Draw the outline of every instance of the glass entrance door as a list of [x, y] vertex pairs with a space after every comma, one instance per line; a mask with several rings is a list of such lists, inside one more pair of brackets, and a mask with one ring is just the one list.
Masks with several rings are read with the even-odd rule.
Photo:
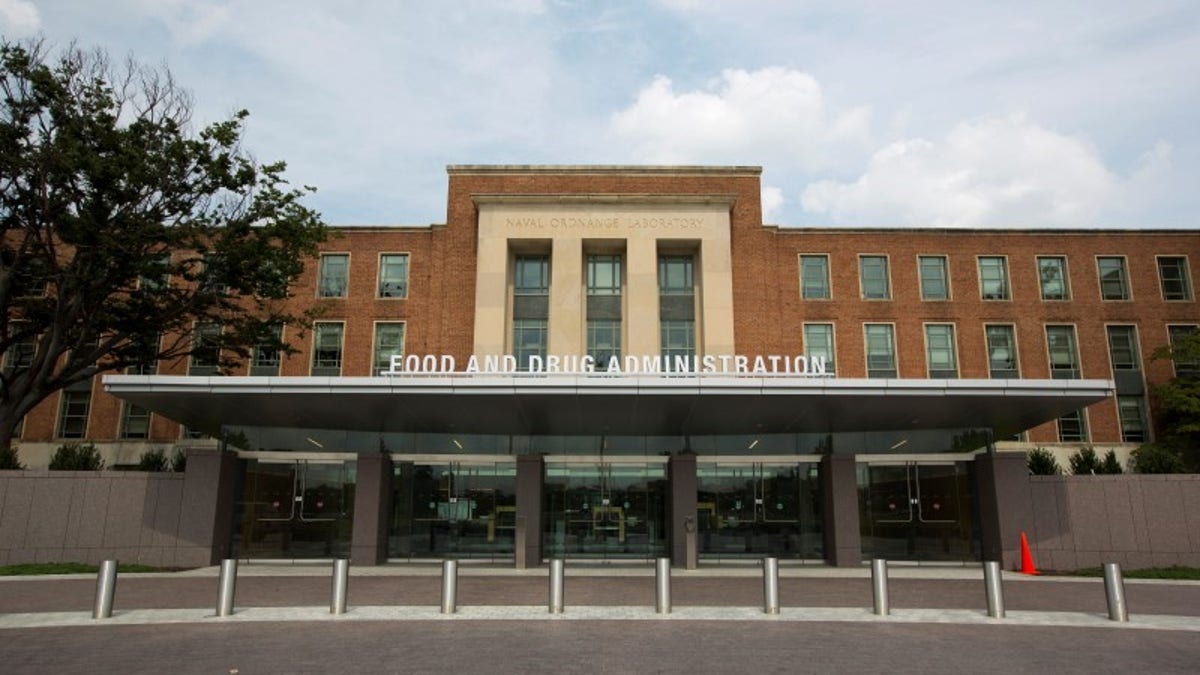
[[787, 464], [735, 463], [700, 464], [697, 469], [697, 521], [699, 554], [711, 558], [761, 557], [767, 555], [789, 558], [820, 558], [823, 554], [821, 503], [817, 463], [804, 462]]
[[858, 464], [858, 475], [860, 516], [863, 553], [868, 558], [880, 557], [895, 560], [972, 561], [980, 559], [967, 463], [910, 463]]
[[247, 459], [240, 499], [236, 505], [236, 521], [239, 525], [234, 536], [234, 555], [243, 558], [324, 558], [348, 556], [351, 536], [355, 476], [353, 464], [348, 462], [274, 461]]
[[547, 557], [647, 558], [665, 555], [667, 549], [665, 511], [667, 491], [665, 469], [663, 464], [559, 463], [547, 462], [544, 492], [544, 546]]
[[389, 558], [443, 557], [506, 558], [513, 556], [516, 515], [516, 468], [513, 462], [472, 463], [464, 462], [429, 463], [400, 461], [393, 466], [392, 511], [389, 533]]

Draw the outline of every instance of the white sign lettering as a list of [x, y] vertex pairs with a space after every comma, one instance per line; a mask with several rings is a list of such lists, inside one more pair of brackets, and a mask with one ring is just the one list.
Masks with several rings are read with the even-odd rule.
[[637, 355], [615, 356], [599, 360], [590, 355], [530, 355], [523, 366], [513, 354], [499, 355], [471, 355], [461, 372], [454, 355], [392, 355], [388, 369], [380, 372], [381, 376], [453, 374], [457, 373], [476, 374], [608, 374], [613, 375], [676, 374], [786, 375], [808, 377], [828, 377], [826, 360], [824, 356], [744, 355], [665, 356]]

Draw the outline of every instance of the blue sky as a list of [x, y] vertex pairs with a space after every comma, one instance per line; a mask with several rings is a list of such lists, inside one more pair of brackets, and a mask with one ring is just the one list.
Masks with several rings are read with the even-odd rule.
[[319, 187], [310, 201], [334, 225], [443, 223], [447, 164], [730, 164], [763, 166], [765, 221], [785, 226], [1113, 227], [1200, 228], [1200, 3], [1192, 1], [1091, 2], [924, 2], [697, 0], [619, 1], [537, 0], [417, 2], [286, 0], [0, 0], [0, 31], [9, 40], [41, 35], [54, 44], [76, 41], [151, 63], [165, 62], [197, 98], [196, 120], [213, 122], [242, 107], [252, 111], [245, 145], [261, 160], [287, 160], [291, 182]]

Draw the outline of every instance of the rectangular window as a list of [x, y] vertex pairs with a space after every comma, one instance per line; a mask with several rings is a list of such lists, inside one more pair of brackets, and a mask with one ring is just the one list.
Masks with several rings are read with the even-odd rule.
[[921, 296], [922, 300], [949, 300], [949, 295], [947, 260], [945, 256], [919, 256], [918, 262]]
[[124, 402], [120, 427], [120, 439], [145, 439], [149, 438], [151, 414], [149, 410], [128, 402]]
[[[18, 369], [22, 370], [27, 369], [32, 365], [36, 352], [37, 347], [36, 336], [31, 334], [18, 337], [11, 343], [3, 355], [3, 368], [5, 373], [10, 375]], [[24, 330], [28, 330], [30, 323], [22, 321], [13, 321], [8, 327], [11, 336], [18, 336]]]
[[1059, 442], [1082, 442], [1087, 441], [1087, 429], [1084, 415], [1082, 411], [1078, 410], [1061, 417], [1057, 421]]
[[513, 354], [517, 361], [519, 371], [526, 371], [530, 370], [530, 357], [535, 356], [545, 359], [547, 344], [547, 321], [543, 319], [513, 319]]
[[1134, 326], [1125, 325], [1107, 326], [1107, 335], [1112, 368], [1115, 371], [1125, 370], [1134, 371], [1140, 370], [1140, 360], [1136, 334]]
[[311, 375], [333, 377], [340, 376], [342, 367], [344, 323], [339, 322], [317, 322], [314, 327], [314, 342]]
[[1046, 326], [1046, 334], [1052, 379], [1078, 379], [1080, 375], [1080, 367], [1074, 326], [1064, 325], [1057, 326]]
[[90, 407], [91, 389], [90, 384], [86, 387], [78, 389], [64, 389], [61, 393], [61, 397], [57, 436], [64, 439], [83, 439], [86, 435]]
[[163, 253], [147, 262], [143, 275], [139, 277], [138, 288], [149, 293], [155, 293], [168, 287], [169, 283], [169, 273], [171, 258], [170, 253]]
[[391, 361], [393, 356], [403, 356], [406, 324], [402, 322], [381, 322], [375, 324], [374, 334], [373, 367], [372, 375], [377, 375], [382, 371], [391, 370]]
[[1014, 327], [1010, 325], [987, 325], [985, 329], [989, 361], [989, 369], [990, 377], [994, 379], [1014, 379], [1019, 377], [1019, 371], [1015, 340]]
[[607, 319], [588, 319], [587, 324], [587, 354], [593, 358], [598, 371], [606, 370], [611, 358], [621, 358], [621, 320]]
[[1009, 282], [1007, 270], [1007, 258], [1000, 256], [980, 256], [978, 260], [981, 296], [985, 300], [1010, 300]]
[[265, 340], [252, 347], [250, 370], [250, 376], [278, 376], [280, 372], [281, 362], [282, 325], [275, 325], [270, 328], [270, 333]]
[[325, 298], [343, 298], [347, 296], [348, 284], [348, 274], [349, 254], [324, 254], [320, 256], [318, 290], [318, 297]]
[[220, 367], [220, 340], [222, 329], [221, 324], [208, 322], [200, 322], [195, 325], [193, 335], [193, 350], [191, 357], [188, 374], [195, 376], [213, 375], [217, 373]]
[[925, 329], [927, 360], [929, 377], [937, 379], [958, 378], [954, 328], [953, 324], [926, 324]]
[[863, 299], [885, 300], [890, 298], [890, 289], [888, 269], [888, 260], [886, 256], [859, 256], [861, 294]]
[[694, 295], [693, 270], [693, 260], [691, 256], [659, 256], [659, 279], [660, 295]]
[[586, 282], [587, 294], [591, 296], [620, 296], [622, 286], [622, 259], [620, 255], [587, 255], [587, 277]]
[[834, 332], [833, 324], [823, 323], [805, 323], [803, 327], [804, 350], [806, 355], [810, 360], [816, 357], [824, 357], [826, 364], [826, 370], [829, 375], [834, 375], [836, 371]]
[[828, 255], [800, 255], [801, 291], [802, 299], [830, 299], [831, 295], [828, 262]]
[[867, 376], [871, 378], [897, 378], [894, 337], [894, 327], [889, 324], [864, 324], [864, 330], [866, 345]]
[[1067, 282], [1066, 259], [1060, 256], [1039, 256], [1037, 260], [1041, 298], [1048, 301], [1069, 300], [1069, 291]]
[[673, 364], [676, 356], [690, 357], [695, 355], [695, 342], [694, 321], [686, 320], [664, 320], [660, 322], [661, 355], [666, 358], [667, 363]]
[[1130, 300], [1130, 293], [1125, 258], [1118, 256], [1109, 256], [1105, 257], [1097, 257], [1097, 263], [1100, 282], [1102, 300]]
[[1117, 400], [1122, 439], [1123, 442], [1140, 443], [1147, 441], [1145, 413], [1142, 397], [1138, 396], [1118, 396]]
[[130, 343], [136, 348], [136, 352], [139, 356], [140, 362], [130, 366], [126, 370], [126, 374], [145, 375], [152, 375], [157, 373], [157, 355], [161, 340], [161, 334], [155, 333], [150, 335], [139, 335], [130, 337]]
[[545, 255], [533, 255], [531, 256], [517, 256], [514, 262], [514, 295], [548, 295], [550, 283], [549, 257]]
[[1158, 267], [1163, 299], [1167, 301], [1187, 301], [1193, 299], [1188, 271], [1187, 258], [1175, 256], [1162, 256], [1157, 258]]
[[[1200, 359], [1192, 360], [1187, 360], [1177, 357], [1173, 360], [1176, 377], [1200, 377]], [[1168, 327], [1169, 342], [1174, 351], [1185, 338], [1200, 329], [1200, 326], [1192, 325], [1174, 325]]]
[[409, 269], [409, 256], [405, 254], [381, 254], [380, 259], [378, 297], [383, 298], [403, 299], [407, 297]]

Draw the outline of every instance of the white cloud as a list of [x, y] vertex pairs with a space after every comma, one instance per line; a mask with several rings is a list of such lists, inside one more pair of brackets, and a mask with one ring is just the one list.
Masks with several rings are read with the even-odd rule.
[[763, 184], [761, 191], [762, 219], [764, 223], [772, 223], [779, 214], [781, 208], [785, 201], [782, 190], [780, 188]]
[[41, 20], [38, 10], [32, 3], [25, 0], [0, 0], [0, 33], [11, 39], [31, 36], [39, 31], [41, 27]]
[[938, 143], [919, 138], [894, 142], [875, 153], [863, 174], [853, 182], [823, 180], [807, 186], [800, 202], [809, 213], [827, 214], [834, 222], [867, 225], [904, 225], [954, 227], [1085, 227], [1098, 225], [1097, 218], [1118, 198], [1121, 184], [1088, 142], [1041, 127], [1020, 114], [959, 123]]
[[831, 111], [814, 76], [781, 66], [751, 71], [729, 68], [702, 90], [676, 91], [670, 78], [660, 75], [640, 91], [634, 103], [611, 117], [610, 130], [631, 145], [630, 151], [639, 161], [672, 163], [703, 162], [801, 166], [807, 168], [829, 167], [849, 155], [860, 155], [866, 142], [870, 111], [862, 107], [841, 112]]

